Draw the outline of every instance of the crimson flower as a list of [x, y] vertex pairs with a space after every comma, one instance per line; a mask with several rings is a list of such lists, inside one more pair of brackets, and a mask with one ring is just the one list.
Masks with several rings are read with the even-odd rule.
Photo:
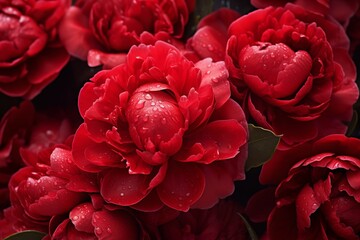
[[0, 59], [0, 92], [13, 97], [22, 97], [28, 99], [34, 98], [44, 88], [57, 77], [61, 69], [65, 66], [69, 59], [68, 53], [62, 46], [58, 38], [57, 29], [59, 22], [67, 9], [70, 5], [70, 0], [28, 1], [18, 0], [0, 1], [0, 50], [1, 54]]
[[180, 39], [183, 35], [185, 26], [189, 19], [189, 14], [194, 9], [195, 0], [170, 0], [148, 1], [131, 1], [127, 0], [123, 1], [107, 0], [78, 0], [74, 6], [70, 8], [63, 20], [60, 27], [60, 36], [70, 54], [83, 60], [88, 60], [89, 66], [93, 66], [104, 65], [104, 68], [110, 68], [115, 66], [124, 61], [126, 53], [132, 45], [137, 45], [141, 43], [145, 43], [141, 35], [145, 34], [149, 34], [159, 40], [169, 39], [169, 41], [175, 41], [170, 38]]
[[178, 210], [186, 211], [191, 207], [207, 208], [215, 204], [219, 199], [231, 194], [234, 190], [233, 181], [244, 178], [244, 164], [247, 154], [247, 127], [242, 108], [230, 98], [230, 90], [225, 66], [223, 62], [214, 63], [208, 58], [195, 64], [188, 60], [175, 47], [159, 41], [153, 46], [141, 45], [130, 49], [125, 63], [107, 71], [102, 71], [95, 75], [90, 82], [85, 84], [79, 95], [79, 109], [84, 121], [75, 134], [73, 145], [74, 162], [84, 171], [100, 173], [100, 193], [108, 203], [150, 211], [158, 209], [165, 205]]

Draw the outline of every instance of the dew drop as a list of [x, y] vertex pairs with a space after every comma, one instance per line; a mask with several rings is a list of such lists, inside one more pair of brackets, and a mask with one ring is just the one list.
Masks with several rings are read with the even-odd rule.
[[157, 107], [153, 107], [153, 111], [157, 111], [159, 109]]
[[108, 226], [107, 231], [108, 233], [112, 233], [111, 227], [110, 229]]
[[49, 130], [47, 130], [46, 133], [46, 135], [50, 136], [54, 134], [53, 131]]
[[165, 125], [167, 122], [166, 118], [162, 118], [161, 123]]
[[124, 193], [120, 193], [120, 195], [122, 198], [125, 194]]
[[207, 46], [209, 51], [214, 51], [214, 48], [211, 44], [207, 44], [209, 45]]
[[98, 235], [101, 235], [102, 233], [102, 231], [100, 227], [96, 227], [95, 229], [95, 233]]
[[74, 216], [72, 219], [74, 221], [76, 221], [80, 218], [78, 216]]
[[189, 192], [185, 194], [188, 198], [190, 195], [190, 193]]
[[145, 94], [144, 98], [148, 100], [151, 100], [152, 98], [152, 96], [148, 93], [146, 94]]
[[136, 115], [135, 119], [133, 120], [136, 122], [138, 122], [140, 117], [140, 115]]
[[144, 114], [143, 121], [146, 122], [149, 120], [149, 116], [146, 114], [145, 116]]
[[159, 108], [164, 108], [166, 107], [162, 104], [158, 105], [161, 107]]
[[214, 77], [210, 79], [213, 81], [211, 82], [218, 83], [218, 79]]
[[153, 106], [157, 105], [156, 104], [156, 103], [152, 101], [150, 105]]
[[141, 99], [142, 100], [139, 100], [135, 106], [136, 109], [142, 109], [144, 107], [145, 101]]

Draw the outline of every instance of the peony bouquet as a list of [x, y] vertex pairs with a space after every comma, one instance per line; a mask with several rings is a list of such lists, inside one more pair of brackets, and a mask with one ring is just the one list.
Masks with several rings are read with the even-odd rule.
[[354, 0], [250, 0], [38, 0], [0, 0], [0, 238], [8, 240], [23, 239], [37, 239], [209, 240], [295, 240], [360, 239], [360, 128], [358, 118], [360, 111], [357, 69], [360, 65], [360, 0]]

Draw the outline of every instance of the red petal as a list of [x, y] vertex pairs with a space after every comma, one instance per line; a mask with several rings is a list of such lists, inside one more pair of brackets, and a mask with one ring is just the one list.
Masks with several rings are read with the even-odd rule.
[[97, 143], [91, 140], [89, 136], [90, 134], [86, 129], [86, 125], [82, 124], [78, 129], [74, 137], [72, 149], [74, 163], [81, 169], [90, 172], [97, 172], [105, 167], [116, 166], [122, 166], [122, 157], [116, 153], [112, 151], [108, 145], [104, 143]]
[[149, 175], [135, 174], [129, 174], [128, 169], [112, 169], [103, 173], [103, 176], [100, 182], [100, 192], [106, 201], [122, 206], [127, 206], [135, 204], [141, 201], [149, 192], [149, 181], [150, 183]]
[[70, 7], [66, 13], [59, 27], [59, 35], [68, 52], [72, 55], [83, 60], [86, 60], [89, 49], [98, 49], [99, 45], [91, 32], [88, 26], [88, 20], [78, 7]]
[[116, 239], [121, 240], [140, 239], [141, 234], [142, 235], [140, 226], [135, 217], [126, 211], [119, 210], [111, 212], [107, 210], [103, 210], [94, 213], [92, 222], [95, 228], [95, 233], [98, 239]]
[[188, 211], [192, 204], [196, 202], [200, 198], [203, 193], [205, 186], [205, 177], [201, 169], [194, 165], [189, 163], [184, 164], [170, 164], [168, 168], [166, 176], [162, 183], [157, 187], [157, 192], [161, 200], [168, 206], [175, 209], [182, 211]]
[[216, 109], [217, 108], [221, 107], [225, 102], [229, 100], [230, 96], [230, 85], [228, 79], [228, 75], [229, 75], [224, 62], [214, 62], [209, 58], [196, 62], [195, 67], [199, 68], [202, 72], [202, 81], [200, 86], [211, 85], [213, 89], [215, 100]]
[[91, 203], [84, 203], [82, 204], [77, 206], [70, 211], [69, 217], [76, 229], [76, 230], [89, 233], [93, 233], [94, 232], [94, 228], [92, 224], [92, 216], [94, 212], [94, 209]]
[[264, 222], [267, 220], [270, 213], [273, 208], [274, 208], [275, 204], [275, 188], [273, 187], [269, 187], [261, 190], [252, 195], [247, 204], [246, 207], [245, 211], [250, 220], [255, 223]]

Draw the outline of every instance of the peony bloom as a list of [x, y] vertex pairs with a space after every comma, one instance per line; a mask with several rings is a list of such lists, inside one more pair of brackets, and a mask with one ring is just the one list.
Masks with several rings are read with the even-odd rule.
[[[358, 89], [355, 83], [356, 73], [354, 65], [348, 53], [349, 43], [343, 28], [339, 24], [330, 21], [319, 15], [309, 12], [302, 8], [288, 3], [285, 8], [275, 8], [271, 7], [255, 11], [234, 21], [230, 26], [226, 60], [233, 86], [233, 95], [242, 105], [250, 118], [259, 125], [270, 130], [282, 136], [275, 158], [278, 153], [333, 133], [345, 133], [353, 112], [352, 108], [358, 97]], [[263, 182], [276, 182], [275, 178], [285, 177], [289, 167], [281, 172], [277, 171], [279, 165], [292, 166], [280, 160], [272, 160], [266, 163], [261, 174]]]
[[139, 1], [97, 0], [78, 0], [74, 6], [70, 8], [62, 22], [60, 29], [60, 35], [66, 47], [70, 54], [83, 60], [87, 59], [89, 66], [93, 66], [104, 65], [104, 68], [112, 68], [125, 60], [126, 54], [132, 45], [137, 45], [147, 40], [142, 39], [142, 34], [150, 34], [157, 39], [173, 41], [170, 36], [177, 39], [183, 36], [185, 26], [188, 21], [190, 12], [194, 9], [195, 0], [169, 0], [147, 1]]
[[26, 99], [33, 99], [44, 88], [57, 77], [61, 69], [65, 66], [69, 59], [69, 55], [58, 40], [57, 29], [58, 24], [70, 4], [70, 0], [56, 0], [44, 1], [38, 0], [34, 1], [12, 0], [0, 2], [0, 50], [1, 54], [0, 59], [0, 92], [13, 97], [22, 97]]
[[24, 165], [19, 153], [19, 148], [26, 144], [26, 140], [30, 132], [29, 128], [32, 126], [34, 118], [34, 109], [30, 102], [23, 102], [18, 108], [14, 107], [8, 110], [3, 116], [0, 122], [0, 208], [1, 210], [8, 206], [9, 202], [8, 183], [11, 175]]
[[292, 3], [301, 6], [307, 10], [321, 14], [325, 16], [330, 16], [337, 20], [341, 24], [346, 28], [348, 26], [350, 19], [354, 16], [356, 12], [360, 7], [360, 2], [357, 0], [347, 0], [343, 1], [333, 0], [270, 0], [272, 1], [266, 0], [251, 0], [251, 4], [258, 8], [265, 8], [269, 6], [276, 6], [274, 7], [284, 6], [288, 3]]
[[42, 151], [42, 154], [38, 156], [37, 162], [33, 165], [24, 167], [12, 175], [9, 184], [11, 206], [4, 211], [5, 217], [0, 224], [4, 226], [0, 232], [0, 236], [5, 236], [9, 234], [27, 229], [32, 229], [47, 232], [50, 219], [54, 216], [68, 213], [72, 208], [84, 200], [87, 196], [86, 192], [97, 192], [98, 190], [93, 176], [88, 174], [83, 173], [73, 164], [71, 152], [67, 145], [58, 145], [55, 147], [50, 147]]
[[1, 174], [0, 181], [0, 209], [7, 207], [9, 203], [8, 190], [7, 186], [11, 175], [26, 164], [31, 165], [36, 162], [39, 154], [50, 146], [64, 141], [72, 132], [70, 124], [67, 119], [55, 119], [35, 112], [33, 105], [29, 101], [25, 101], [20, 104], [18, 108], [14, 107], [10, 109], [6, 112], [1, 120], [0, 125], [0, 170]]
[[61, 216], [54, 217], [51, 221], [50, 225], [50, 229], [55, 229], [51, 233], [51, 239], [55, 240], [58, 239], [108, 239], [131, 240], [144, 240], [149, 238], [142, 226], [140, 222], [133, 213], [128, 210], [130, 209], [115, 207], [110, 205], [106, 205], [100, 195], [92, 195], [91, 198], [92, 201], [80, 203], [69, 211], [69, 217], [65, 219], [61, 219]]
[[225, 66], [223, 62], [213, 63], [209, 58], [194, 64], [188, 60], [175, 47], [159, 41], [153, 46], [141, 45], [130, 49], [125, 63], [107, 71], [101, 71], [92, 78], [90, 82], [85, 84], [79, 95], [79, 109], [84, 121], [75, 134], [73, 145], [74, 162], [84, 171], [100, 173], [100, 193], [107, 202], [123, 206], [127, 206], [148, 211], [158, 209], [165, 205], [178, 210], [186, 211], [191, 207], [207, 208], [213, 206], [219, 199], [231, 194], [234, 190], [233, 181], [244, 178], [244, 164], [247, 154], [247, 127], [242, 108], [230, 98], [230, 90]]
[[186, 239], [197, 240], [216, 240], [220, 239], [229, 240], [234, 240], [249, 239], [248, 231], [240, 215], [241, 211], [240, 207], [233, 202], [225, 200], [221, 200], [218, 204], [211, 208], [206, 210], [192, 209], [188, 212], [180, 214], [177, 218], [158, 227], [158, 239], [165, 239], [182, 240]]
[[[316, 142], [306, 153], [302, 152], [298, 155], [305, 157], [291, 168], [287, 178], [281, 182], [277, 188], [275, 193], [276, 205], [269, 216], [267, 229], [269, 239], [288, 239], [359, 239], [360, 229], [360, 188], [359, 180], [360, 178], [360, 140], [355, 138], [348, 138], [343, 135], [330, 135]], [[297, 154], [292, 157], [298, 158]]]

